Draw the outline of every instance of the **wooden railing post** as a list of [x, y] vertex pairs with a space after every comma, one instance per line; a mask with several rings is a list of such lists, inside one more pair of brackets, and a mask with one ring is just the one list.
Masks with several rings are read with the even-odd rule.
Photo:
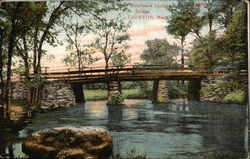
[[48, 68], [46, 66], [45, 71], [45, 79], [47, 79], [48, 74], [47, 70]]
[[91, 80], [92, 78], [92, 67], [91, 69]]
[[68, 81], [70, 78], [70, 67], [68, 70]]

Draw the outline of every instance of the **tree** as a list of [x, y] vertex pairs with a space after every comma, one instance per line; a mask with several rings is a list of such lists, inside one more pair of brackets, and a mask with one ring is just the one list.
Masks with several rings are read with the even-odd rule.
[[12, 61], [13, 54], [16, 43], [18, 32], [19, 26], [21, 26], [19, 12], [20, 12], [22, 8], [22, 5], [23, 4], [14, 2], [15, 3], [7, 3], [1, 4], [2, 8], [1, 10], [4, 22], [10, 21], [9, 22], [9, 31], [6, 38], [7, 38], [7, 70], [5, 92], [5, 101], [4, 114], [4, 118], [9, 118], [9, 111], [10, 97], [9, 92], [10, 94], [11, 75], [11, 71]]
[[233, 68], [238, 69], [247, 69], [247, 35], [246, 37], [247, 31], [247, 23], [246, 19], [247, 15], [246, 9], [247, 8], [243, 7], [235, 11], [233, 15], [232, 20], [227, 29], [225, 33], [224, 42], [225, 40], [225, 46], [224, 44], [225, 50], [225, 54], [228, 58], [227, 57], [227, 61]]
[[207, 18], [209, 26], [209, 32], [211, 32], [213, 28], [214, 20], [216, 20], [218, 18], [219, 14], [221, 0], [202, 0], [205, 2], [205, 6], [204, 7], [205, 11], [203, 12], [203, 16]]
[[232, 0], [224, 1], [218, 0], [219, 4], [217, 7], [219, 7], [218, 12], [218, 18], [217, 16], [216, 22], [222, 26], [223, 28], [227, 29], [228, 25], [230, 24], [234, 13], [237, 8], [240, 7], [239, 4], [244, 2], [242, 2], [237, 0]]
[[[41, 62], [42, 58], [46, 55], [46, 50], [44, 50], [44, 45], [47, 44], [54, 46], [58, 44], [57, 36], [59, 33], [58, 26], [60, 19], [63, 15], [69, 15], [75, 13], [87, 14], [91, 14], [95, 15], [103, 12], [99, 9], [102, 4], [106, 4], [106, 1], [101, 1], [99, 2], [94, 0], [87, 3], [83, 2], [37, 2], [22, 2], [5, 3], [1, 4], [0, 13], [1, 22], [0, 27], [4, 29], [4, 34], [0, 36], [3, 37], [4, 45], [3, 45], [7, 53], [7, 66], [6, 87], [5, 91], [6, 97], [6, 112], [8, 112], [9, 102], [10, 98], [9, 96], [12, 70], [11, 69], [12, 63], [12, 59], [14, 55], [21, 57], [23, 61], [25, 68], [25, 76], [31, 88], [31, 93], [30, 106], [39, 106], [40, 104], [42, 85], [43, 80], [41, 76]], [[29, 80], [29, 68], [33, 68], [32, 80]], [[1, 73], [1, 77], [3, 77], [2, 72]], [[4, 23], [6, 26], [1, 25]], [[2, 61], [0, 63], [2, 66]], [[30, 56], [32, 53], [32, 57]]]
[[131, 62], [131, 57], [130, 59], [131, 56], [130, 55], [126, 55], [122, 52], [117, 53], [114, 57], [113, 55], [111, 59], [112, 61], [112, 65], [115, 66], [123, 66]]
[[127, 41], [129, 40], [129, 36], [127, 32], [129, 28], [130, 24], [124, 21], [120, 14], [116, 16], [118, 17], [114, 18], [107, 18], [103, 16], [96, 17], [94, 24], [95, 28], [95, 31], [98, 37], [96, 40], [92, 45], [93, 46], [102, 53], [103, 56], [105, 61], [105, 66], [106, 70], [109, 67], [110, 63], [110, 59], [115, 59], [115, 56], [120, 56], [120, 57], [125, 55], [125, 50], [128, 49]]
[[[83, 2], [65, 2], [67, 1], [59, 2], [39, 2], [35, 3], [35, 6], [38, 11], [32, 14], [37, 20], [30, 31], [29, 37], [25, 37], [29, 40], [23, 40], [23, 47], [25, 41], [29, 42], [31, 47], [30, 52], [34, 53], [32, 54], [33, 59], [32, 61], [33, 71], [33, 76], [32, 81], [28, 81], [28, 84], [31, 89], [30, 102], [31, 107], [35, 108], [39, 106], [41, 102], [42, 84], [44, 81], [41, 75], [42, 70], [41, 62], [42, 58], [46, 56], [46, 50], [44, 50], [44, 45], [47, 44], [55, 46], [61, 42], [56, 38], [60, 32], [59, 28], [61, 23], [60, 21], [63, 16], [70, 16], [73, 14], [97, 14], [95, 13], [98, 9], [99, 11], [98, 6], [105, 2], [98, 2], [93, 0], [87, 3]], [[28, 56], [22, 56], [25, 62]]]
[[[33, 42], [35, 28], [38, 27], [42, 28], [42, 27], [44, 23], [42, 22], [45, 17], [48, 10], [46, 3], [47, 2], [32, 3], [28, 2], [27, 4], [27, 2], [23, 4], [26, 10], [20, 13], [24, 19], [22, 21], [23, 24], [26, 24], [22, 27], [25, 28], [22, 30], [17, 42], [16, 49], [16, 56], [21, 58], [23, 63], [24, 69], [24, 75], [26, 82], [30, 82], [30, 69], [32, 65], [32, 61], [30, 56], [30, 52], [32, 51], [33, 46], [32, 42]], [[24, 17], [29, 17], [28, 19]]]
[[246, 8], [238, 8], [234, 13], [232, 19], [230, 23], [225, 31], [223, 36], [218, 36], [215, 31], [210, 32], [207, 36], [196, 39], [195, 44], [190, 54], [190, 59], [193, 66], [197, 68], [201, 68], [212, 69], [217, 67], [223, 70], [238, 69], [246, 69], [247, 60], [247, 37], [245, 36], [247, 31], [246, 24]]
[[0, 120], [4, 115], [4, 111], [3, 107], [4, 103], [4, 85], [3, 70], [4, 61], [3, 48], [4, 31], [3, 27], [0, 24]]
[[167, 40], [163, 39], [156, 39], [152, 40], [148, 40], [145, 42], [147, 46], [147, 49], [144, 50], [140, 57], [146, 64], [153, 65], [165, 65], [172, 68], [175, 67], [179, 67], [175, 58], [176, 58], [180, 49], [178, 46], [169, 44]]
[[167, 32], [172, 35], [174, 35], [176, 38], [180, 39], [181, 45], [181, 67], [183, 68], [185, 64], [184, 63], [184, 43], [187, 35], [193, 31], [193, 32], [198, 33], [202, 26], [202, 20], [198, 15], [200, 10], [199, 10], [198, 6], [196, 6], [194, 1], [186, 0], [178, 0], [177, 4], [172, 5], [169, 9], [171, 16], [170, 16], [168, 21], [169, 25], [166, 28]]
[[203, 69], [211, 69], [222, 59], [220, 59], [223, 52], [224, 51], [222, 47], [224, 39], [220, 37], [217, 37], [216, 33], [215, 31], [211, 31], [207, 36], [195, 40], [194, 45], [190, 53], [189, 54], [189, 59], [192, 67], [193, 66], [194, 68]]
[[[94, 52], [93, 49], [89, 48], [87, 48], [87, 45], [82, 42], [83, 39], [85, 35], [87, 35], [89, 32], [90, 28], [91, 22], [84, 21], [82, 25], [80, 25], [77, 18], [75, 20], [74, 17], [70, 17], [70, 23], [68, 24], [67, 25], [64, 21], [64, 24], [62, 24], [62, 28], [63, 27], [67, 37], [66, 41], [68, 42], [67, 50], [71, 53], [65, 57], [63, 61], [68, 65], [75, 66], [77, 66], [80, 72], [86, 65], [91, 64], [97, 61], [99, 59], [97, 58], [92, 56]], [[74, 18], [74, 22], [72, 21]]]

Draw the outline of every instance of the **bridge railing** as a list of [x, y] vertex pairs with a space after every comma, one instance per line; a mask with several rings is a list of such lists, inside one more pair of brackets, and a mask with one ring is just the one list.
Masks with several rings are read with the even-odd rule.
[[[84, 78], [94, 78], [103, 76], [103, 77], [107, 76], [120, 75], [129, 75], [147, 73], [155, 73], [178, 72], [193, 72], [193, 70], [189, 68], [181, 68], [183, 69], [177, 68], [170, 68], [169, 66], [159, 65], [127, 65], [125, 66], [111, 66], [106, 69], [107, 68], [99, 67], [87, 67], [81, 70], [77, 69], [78, 68], [72, 69], [70, 69], [58, 72], [54, 71], [47, 70], [47, 72], [42, 74], [44, 75], [43, 76], [50, 80], [57, 79], [65, 79]], [[202, 71], [200, 69], [199, 72], [201, 72]], [[205, 71], [203, 70], [202, 70], [203, 73]]]
[[[142, 74], [146, 75], [149, 74], [170, 73], [180, 73], [184, 74], [191, 73], [195, 75], [196, 74], [221, 73], [219, 72], [214, 72], [210, 70], [202, 69], [194, 69], [189, 67], [179, 68], [172, 68], [168, 66], [162, 65], [127, 65], [123, 66], [111, 66], [106, 69], [107, 68], [101, 67], [86, 67], [82, 69], [74, 68], [51, 69], [46, 68], [42, 70], [42, 77], [47, 79], [48, 80], [66, 80], [84, 78], [89, 79], [93, 79], [101, 77], [105, 77], [110, 76], [108, 77], [123, 75], [131, 75]], [[32, 73], [31, 75], [30, 74], [31, 78], [33, 77]], [[22, 78], [24, 77], [20, 77], [18, 78]]]

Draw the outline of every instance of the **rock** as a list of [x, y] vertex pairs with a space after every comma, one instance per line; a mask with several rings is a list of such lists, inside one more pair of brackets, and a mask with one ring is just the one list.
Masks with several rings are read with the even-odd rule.
[[61, 127], [57, 128], [54, 128], [36, 132], [27, 138], [22, 144], [22, 149], [25, 154], [32, 158], [43, 158], [66, 159], [71, 158], [74, 159], [87, 159], [85, 158], [94, 159], [104, 159], [109, 157], [112, 153], [112, 138], [106, 130], [100, 128], [88, 127]]

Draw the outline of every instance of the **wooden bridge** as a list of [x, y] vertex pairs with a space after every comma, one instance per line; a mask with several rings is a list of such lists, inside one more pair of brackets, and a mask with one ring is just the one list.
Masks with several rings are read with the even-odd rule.
[[[44, 69], [41, 76], [46, 79], [50, 82], [44, 82], [43, 86], [38, 88], [34, 88], [37, 92], [41, 91], [41, 105], [47, 109], [65, 106], [75, 105], [75, 102], [84, 102], [84, 96], [83, 85], [87, 83], [108, 83], [108, 96], [107, 100], [111, 102], [113, 97], [118, 93], [122, 93], [121, 88], [121, 83], [119, 82], [126, 81], [143, 81], [141, 80], [153, 81], [152, 96], [152, 101], [159, 102], [164, 102], [168, 101], [168, 91], [167, 80], [188, 80], [188, 99], [193, 100], [200, 100], [201, 81], [209, 76], [220, 76], [230, 73], [227, 71], [212, 71], [200, 69], [184, 68], [180, 69], [159, 65], [128, 65], [123, 67], [119, 66], [113, 66], [106, 69], [102, 67], [88, 67], [81, 70], [71, 68], [67, 69]], [[21, 95], [24, 99], [29, 96], [29, 92], [25, 85], [20, 82], [20, 78], [25, 78], [22, 76], [16, 76], [12, 86], [13, 97], [21, 97]], [[246, 76], [248, 71], [240, 71], [240, 75]], [[31, 79], [33, 76], [31, 73]]]
[[[228, 73], [228, 71], [211, 71], [202, 69], [182, 68], [172, 68], [161, 65], [127, 65], [125, 66], [112, 66], [106, 69], [102, 67], [87, 67], [81, 70], [73, 68], [65, 69], [55, 69], [53, 70], [49, 69], [45, 69], [42, 74], [43, 77], [49, 81], [66, 80], [70, 81], [72, 83], [79, 83], [77, 82], [86, 83], [101, 83], [113, 80], [126, 81], [149, 80], [153, 80], [157, 79], [162, 80], [183, 80], [200, 79], [205, 78], [208, 76], [220, 76], [224, 75]], [[241, 71], [242, 75], [247, 75], [247, 71]]]

